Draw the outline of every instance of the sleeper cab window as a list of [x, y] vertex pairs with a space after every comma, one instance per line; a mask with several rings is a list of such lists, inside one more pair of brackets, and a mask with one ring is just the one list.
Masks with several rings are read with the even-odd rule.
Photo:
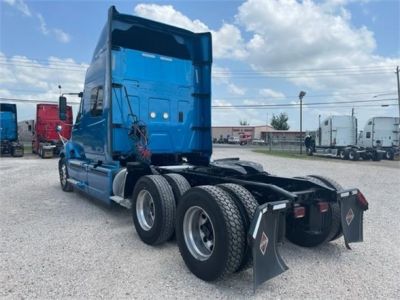
[[371, 132], [367, 132], [366, 134], [366, 138], [371, 138]]
[[92, 116], [98, 116], [102, 115], [103, 109], [103, 88], [104, 87], [100, 86], [92, 89], [91, 93], [90, 102], [90, 112]]

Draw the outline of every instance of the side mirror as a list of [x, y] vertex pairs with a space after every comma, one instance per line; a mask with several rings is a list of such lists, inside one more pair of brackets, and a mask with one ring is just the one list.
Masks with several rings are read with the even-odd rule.
[[64, 121], [65, 120], [67, 119], [66, 113], [67, 111], [67, 98], [63, 96], [60, 96], [59, 99], [59, 119]]
[[57, 125], [56, 128], [56, 129], [57, 132], [61, 132], [62, 130], [62, 126], [61, 125]]

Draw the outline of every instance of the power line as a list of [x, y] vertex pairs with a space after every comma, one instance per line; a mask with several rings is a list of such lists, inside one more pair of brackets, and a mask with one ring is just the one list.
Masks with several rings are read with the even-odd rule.
[[327, 69], [323, 70], [313, 70], [305, 71], [293, 69], [294, 70], [288, 70], [276, 71], [272, 70], [260, 71], [256, 70], [236, 71], [231, 70], [223, 71], [214, 71], [213, 74], [239, 75], [250, 75], [255, 73], [258, 74], [287, 74], [310, 73], [317, 73], [321, 74], [326, 73], [332, 74], [331, 73], [337, 74], [338, 73], [345, 73], [347, 74], [358, 73], [386, 71], [392, 71], [392, 68], [384, 67], [386, 68], [367, 68], [363, 69], [345, 70], [331, 70]]
[[[395, 94], [397, 92], [394, 91], [390, 93], [387, 92], [391, 92], [389, 91], [368, 91], [370, 92], [350, 93], [342, 93], [324, 94], [320, 94], [308, 95], [307, 93], [307, 98], [314, 97], [314, 98], [325, 97], [337, 97], [346, 96], [344, 97], [355, 95], [371, 95], [375, 94], [388, 93], [389, 94], [384, 94], [386, 95]], [[227, 98], [222, 96], [221, 98], [228, 99], [266, 99], [266, 97], [260, 96], [230, 96]], [[293, 96], [276, 97], [272, 98], [271, 96], [270, 100], [274, 100], [291, 99], [298, 98], [298, 95], [291, 95]]]
[[[48, 100], [30, 99], [10, 98], [8, 98], [0, 97], [0, 102], [2, 101], [6, 101], [22, 103], [57, 103], [58, 105], [58, 101], [54, 100]], [[68, 104], [74, 105], [78, 105], [81, 103], [79, 102], [70, 102], [70, 100]]]
[[53, 63], [58, 64], [75, 66], [78, 65], [83, 65], [88, 63], [80, 63], [76, 62], [62, 61], [46, 59], [26, 58], [27, 59], [22, 58], [8, 57], [1, 57], [0, 55], [0, 61], [5, 62], [12, 62], [31, 63]]
[[[257, 104], [251, 105], [253, 104], [241, 105], [214, 105], [211, 107], [216, 108], [252, 108], [273, 107], [292, 107], [290, 106], [298, 107], [299, 103], [285, 103], [281, 104]], [[361, 100], [345, 101], [323, 102], [318, 102], [304, 103], [302, 104], [308, 106], [319, 105], [327, 105], [346, 104], [359, 103], [374, 102], [391, 101], [398, 100], [394, 98], [390, 98], [388, 99], [377, 99]]]
[[[273, 68], [266, 71], [260, 71], [261, 72], [302, 72], [335, 71], [346, 70], [361, 71], [371, 69], [385, 69], [390, 68], [391, 71], [394, 67], [393, 65], [371, 64], [373, 65], [361, 66], [356, 65], [347, 67], [332, 67], [328, 68], [324, 67], [317, 68], [303, 69], [297, 69], [289, 70], [286, 68]], [[50, 63], [48, 62], [59, 64], [71, 65], [75, 66], [80, 63], [78, 63], [63, 61], [51, 61], [45, 58], [22, 58], [18, 57], [2, 56], [0, 60], [6, 61], [8, 60], [13, 62], [14, 61], [26, 63], [32, 63], [37, 62]], [[259, 72], [257, 71], [236, 69], [227, 72], [227, 73], [231, 72], [235, 73], [248, 72]], [[225, 71], [215, 71], [223, 73]], [[85, 64], [84, 62], [79, 64]]]
[[[305, 107], [311, 106], [324, 107], [328, 108], [351, 107], [375, 107], [384, 105], [385, 106], [392, 106], [396, 104], [372, 104], [374, 105], [365, 104], [361, 106], [340, 106], [340, 104], [346, 104], [372, 102], [393, 101], [397, 99], [375, 99], [373, 100], [363, 100], [349, 101], [327, 102], [317, 102], [304, 104]], [[288, 103], [286, 104], [272, 104], [250, 105], [229, 105], [231, 106], [223, 105], [213, 105], [212, 108], [217, 109], [231, 109], [235, 108], [248, 109], [263, 109], [294, 108], [298, 108], [298, 104], [294, 103]], [[0, 97], [0, 101], [6, 101], [24, 103], [58, 103], [58, 101], [45, 99], [42, 100], [36, 99], [8, 98], [4, 97]], [[81, 102], [68, 102], [72, 105], [79, 105]]]
[[[381, 108], [392, 106], [397, 106], [397, 104], [375, 104], [355, 105], [343, 105], [335, 106], [329, 105], [323, 106], [319, 106], [313, 107], [315, 106], [307, 107], [309, 106], [303, 104], [303, 107], [310, 108], [330, 109], [345, 108], [357, 108], [359, 109], [369, 107], [383, 107]], [[299, 109], [298, 104], [297, 106], [281, 107], [283, 106], [267, 107], [244, 107], [239, 109], [242, 109], [249, 110], [253, 109], [262, 110], [287, 109]], [[220, 110], [229, 109], [234, 109], [237, 107], [230, 106], [226, 106], [223, 108], [218, 108], [218, 109], [214, 107], [214, 109]]]
[[[386, 93], [385, 95], [397, 94], [394, 90], [393, 92], [389, 91], [368, 91], [370, 92], [348, 93], [343, 93], [325, 94], [321, 94], [307, 95], [307, 98], [311, 98], [311, 97], [315, 98], [326, 97], [346, 97], [354, 95], [364, 95], [381, 94]], [[238, 97], [232, 96], [226, 97], [222, 96], [221, 98], [234, 100], [235, 99], [253, 99], [268, 100], [273, 101], [289, 99], [293, 99], [298, 97], [297, 95], [294, 95], [290, 96], [269, 98], [261, 96], [236, 96]], [[46, 90], [35, 90], [25, 89], [5, 88], [0, 87], [0, 90], [3, 89], [10, 91], [25, 92], [41, 94], [46, 92]], [[213, 97], [216, 98], [220, 98], [218, 97]], [[57, 91], [58, 93], [58, 88]]]
[[300, 74], [294, 75], [296, 74], [279, 75], [266, 73], [262, 74], [237, 75], [233, 74], [221, 76], [219, 75], [215, 75], [212, 77], [217, 78], [236, 78], [251, 79], [263, 77], [267, 77], [271, 79], [292, 78], [304, 78], [327, 77], [331, 77], [354, 76], [373, 76], [387, 74], [391, 74], [391, 71], [387, 70], [389, 71], [375, 72], [341, 73], [335, 73], [329, 74], [331, 73], [309, 74]]
[[[338, 73], [328, 69], [317, 70], [317, 69], [306, 71], [295, 70], [275, 71], [225, 71], [217, 71], [213, 73], [213, 77], [218, 78], [229, 78], [233, 77], [242, 78], [256, 78], [260, 77], [279, 78], [288, 78], [311, 77], [320, 77], [318, 76], [328, 77], [349, 76], [347, 75], [358, 76], [367, 76], [383, 74], [388, 74], [392, 71], [387, 67], [381, 68], [370, 68], [350, 70]], [[55, 70], [64, 70], [80, 72], [88, 68], [85, 66], [72, 65], [68, 67], [60, 65], [56, 63], [52, 65], [40, 65], [30, 62], [13, 63], [13, 62], [0, 62], [0, 65], [5, 65], [29, 68], [54, 69]], [[300, 74], [304, 72], [306, 74]], [[315, 74], [310, 74], [311, 72]]]
[[87, 69], [85, 68], [72, 68], [60, 67], [54, 66], [56, 67], [51, 66], [47, 66], [41, 65], [40, 66], [32, 64], [33, 65], [24, 64], [20, 64], [4, 63], [0, 62], [0, 65], [8, 65], [20, 67], [25, 68], [31, 68], [48, 69], [61, 70], [70, 71], [83, 72]]

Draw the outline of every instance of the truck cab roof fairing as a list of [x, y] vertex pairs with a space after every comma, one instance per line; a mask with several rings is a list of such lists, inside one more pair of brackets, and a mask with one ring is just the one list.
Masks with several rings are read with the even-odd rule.
[[[211, 45], [211, 35], [209, 32], [201, 33], [194, 33], [190, 31], [165, 24], [135, 16], [120, 14], [113, 5], [109, 10], [109, 14], [107, 23], [103, 29], [93, 55], [93, 60], [102, 52], [106, 49], [109, 42], [111, 47], [116, 46], [138, 50], [145, 52], [150, 52], [162, 55], [191, 60], [212, 63], [212, 48], [205, 49], [196, 41], [196, 37], [209, 40], [209, 45]], [[111, 39], [108, 38], [111, 34]]]

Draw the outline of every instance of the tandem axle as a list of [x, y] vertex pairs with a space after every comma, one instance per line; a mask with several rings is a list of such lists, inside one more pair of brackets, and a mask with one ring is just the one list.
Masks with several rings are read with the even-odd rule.
[[[113, 180], [113, 195], [108, 199], [132, 210], [136, 230], [143, 241], [151, 245], [160, 244], [170, 239], [175, 233], [180, 251], [188, 267], [195, 275], [204, 280], [212, 281], [230, 273], [253, 267], [254, 289], [263, 282], [280, 274], [288, 269], [278, 250], [278, 246], [285, 237], [295, 244], [306, 247], [314, 247], [343, 236], [347, 248], [351, 242], [359, 242], [363, 240], [362, 220], [364, 211], [368, 208], [368, 204], [361, 192], [357, 189], [343, 189], [335, 182], [325, 177], [315, 176], [292, 178], [273, 176], [262, 170], [262, 166], [255, 163], [234, 159], [215, 160], [207, 166], [180, 165], [168, 166], [150, 166], [140, 163], [129, 163], [117, 172]], [[60, 161], [60, 175], [62, 188], [68, 192], [73, 188], [85, 192], [88, 188], [86, 182], [79, 182], [68, 177], [67, 167], [63, 158]], [[223, 248], [219, 253], [213, 253], [216, 246]], [[98, 174], [104, 171], [102, 166], [96, 166]], [[228, 261], [222, 261], [224, 256], [228, 256]], [[199, 263], [207, 266], [200, 268]]]
[[[285, 271], [287, 267], [277, 250], [284, 237], [300, 246], [313, 247], [329, 242], [343, 236], [346, 244], [363, 241], [362, 219], [368, 203], [358, 189], [345, 190], [336, 182], [320, 176], [289, 178], [274, 176], [264, 171], [261, 164], [230, 158], [210, 162], [212, 151], [211, 124], [211, 80], [212, 50], [210, 33], [196, 33], [138, 17], [121, 14], [111, 7], [91, 64], [86, 73], [85, 86], [71, 139], [65, 143], [59, 163], [61, 188], [67, 192], [79, 190], [106, 204], [118, 203], [131, 209], [134, 226], [139, 237], [146, 244], [159, 245], [175, 237], [183, 260], [192, 273], [205, 281], [214, 281], [227, 275], [253, 267], [254, 287]], [[61, 95], [59, 103], [60, 120], [66, 120], [66, 98]]]

